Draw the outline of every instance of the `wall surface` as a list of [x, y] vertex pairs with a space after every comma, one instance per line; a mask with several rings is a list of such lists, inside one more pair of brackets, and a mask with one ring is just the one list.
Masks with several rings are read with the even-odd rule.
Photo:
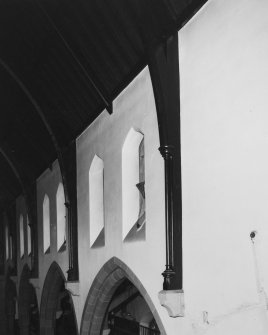
[[[28, 246], [27, 225], [27, 212], [25, 200], [23, 196], [19, 196], [16, 201], [16, 212], [17, 232], [17, 250], [18, 270], [18, 277], [20, 277], [20, 275], [24, 266], [26, 263], [29, 267], [30, 265], [30, 258], [28, 254], [28, 250], [27, 246]], [[21, 257], [20, 250], [21, 247], [20, 242], [20, 217], [22, 216], [24, 224], [24, 253], [23, 257]]]
[[[37, 181], [37, 206], [38, 228], [39, 274], [39, 280], [32, 280], [33, 284], [37, 287], [37, 296], [40, 304], [42, 290], [46, 276], [51, 265], [55, 261], [59, 265], [66, 279], [67, 278], [68, 262], [68, 254], [67, 249], [61, 252], [57, 250], [57, 214], [56, 195], [60, 181], [62, 182], [58, 161], [55, 161], [52, 166], [52, 170], [48, 169], [41, 175]], [[43, 246], [43, 201], [46, 194], [49, 198], [50, 218], [50, 253], [44, 253]]]
[[[158, 292], [162, 290], [163, 278], [161, 274], [165, 268], [165, 237], [164, 184], [164, 162], [159, 150], [159, 139], [157, 118], [153, 91], [148, 68], [145, 68], [117, 98], [113, 103], [113, 112], [111, 116], [105, 111], [85, 130], [77, 140], [78, 239], [79, 271], [79, 282], [67, 282], [66, 286], [72, 296], [79, 329], [87, 297], [94, 279], [107, 261], [115, 257], [126, 266], [133, 275], [133, 280], [142, 285], [142, 292], [152, 308], [152, 312], [157, 316], [162, 334], [175, 335], [179, 326], [184, 320], [170, 318], [165, 308], [160, 305], [158, 298]], [[59, 165], [57, 161], [47, 170], [36, 181], [37, 193], [37, 209], [39, 265], [39, 278], [30, 280], [36, 290], [39, 307], [44, 289], [44, 284], [49, 270], [54, 261], [58, 264], [65, 279], [68, 268], [68, 251], [57, 252], [57, 216], [56, 195], [59, 184], [62, 180]], [[122, 149], [128, 134], [132, 128], [144, 135], [146, 215], [145, 233], [138, 239], [123, 240], [122, 179]], [[90, 246], [90, 240], [89, 189], [89, 171], [95, 155], [103, 160], [104, 168], [104, 244]], [[44, 254], [43, 239], [43, 203], [45, 195], [49, 197], [50, 220], [50, 235], [51, 243], [49, 252]], [[17, 223], [21, 213], [26, 219], [27, 211], [24, 198], [20, 197], [17, 201]], [[30, 256], [18, 260], [18, 272], [17, 285], [19, 286], [22, 271], [25, 264], [30, 265]]]
[[[113, 114], [109, 115], [105, 110], [95, 121], [77, 140], [78, 208], [78, 219], [80, 284], [72, 288], [79, 296], [73, 297], [76, 308], [79, 327], [86, 298], [93, 280], [105, 262], [115, 256], [127, 265], [135, 274], [141, 282], [164, 321], [169, 322], [166, 310], [159, 305], [158, 294], [162, 287], [162, 273], [165, 267], [164, 202], [164, 179], [163, 160], [158, 150], [159, 146], [158, 128], [153, 93], [148, 69], [146, 68], [120, 95], [113, 103]], [[131, 127], [144, 134], [145, 148], [145, 182], [146, 204], [146, 240], [123, 241], [122, 236], [122, 147]], [[95, 155], [99, 156], [104, 162], [104, 191], [105, 245], [101, 247], [90, 248], [89, 241], [89, 191], [88, 177], [90, 166]]]
[[[179, 33], [180, 70], [181, 76], [182, 167], [184, 284], [186, 308], [187, 334], [237, 335], [268, 334], [267, 299], [264, 292], [268, 292], [268, 213], [267, 209], [268, 197], [268, 109], [268, 2], [264, 0], [210, 0], [201, 10]], [[258, 232], [253, 246], [249, 233], [254, 230]]]

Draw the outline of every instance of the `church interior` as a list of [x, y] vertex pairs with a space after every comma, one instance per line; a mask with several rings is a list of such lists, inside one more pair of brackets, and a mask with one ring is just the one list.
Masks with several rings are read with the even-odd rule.
[[268, 2], [263, 0], [48, 0], [0, 0], [0, 334], [6, 335], [263, 335], [268, 333], [268, 242], [268, 172], [267, 148], [268, 144], [268, 43]]

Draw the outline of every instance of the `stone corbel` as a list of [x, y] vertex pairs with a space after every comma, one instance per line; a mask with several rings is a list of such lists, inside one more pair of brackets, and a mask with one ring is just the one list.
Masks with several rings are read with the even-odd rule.
[[163, 290], [158, 293], [158, 297], [161, 305], [167, 309], [169, 316], [174, 318], [178, 317], [182, 317], [185, 315], [185, 311], [184, 294], [183, 290]]

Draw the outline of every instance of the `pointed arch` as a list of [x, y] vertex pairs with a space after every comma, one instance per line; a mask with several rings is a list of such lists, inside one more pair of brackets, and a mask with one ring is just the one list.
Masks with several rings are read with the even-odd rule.
[[66, 281], [63, 273], [59, 265], [55, 262], [53, 262], [50, 267], [47, 273], [44, 284], [42, 292], [41, 302], [40, 309], [40, 334], [43, 335], [54, 334], [56, 313], [57, 306], [58, 300], [58, 296], [61, 289], [62, 283]]
[[[64, 288], [66, 280], [62, 270], [59, 265], [55, 262], [53, 262], [50, 267], [47, 273], [43, 287], [41, 300], [40, 311], [40, 335], [54, 335], [56, 323], [56, 313], [60, 296]], [[74, 312], [73, 304], [70, 294], [69, 297], [71, 300], [71, 304]], [[76, 327], [77, 328], [76, 316], [74, 315], [75, 319]]]
[[[23, 269], [21, 274], [19, 286], [18, 309], [19, 319], [20, 335], [28, 335], [30, 332], [30, 327], [34, 327], [36, 331], [39, 327], [39, 315], [37, 298], [35, 289], [30, 282], [31, 272], [29, 266], [26, 264]], [[34, 316], [35, 320], [32, 320]]]
[[26, 216], [27, 232], [27, 252], [28, 256], [30, 256], [32, 251], [32, 236], [30, 223], [28, 213]]
[[20, 257], [23, 257], [24, 255], [25, 248], [24, 246], [25, 242], [24, 231], [24, 219], [22, 213], [19, 217], [19, 221], [20, 237]]
[[2, 299], [3, 306], [2, 304], [1, 309], [2, 307], [4, 312], [1, 316], [1, 331], [2, 329], [8, 334], [14, 334], [15, 328], [15, 319], [16, 307], [17, 291], [15, 283], [12, 279], [11, 276], [11, 269], [9, 266], [7, 269], [6, 276], [5, 276], [3, 281], [4, 287]]
[[43, 252], [45, 253], [49, 252], [50, 246], [50, 203], [49, 198], [47, 194], [45, 194], [43, 201]]
[[153, 303], [146, 290], [138, 278], [128, 266], [116, 257], [114, 257], [107, 261], [98, 273], [93, 282], [89, 291], [85, 304], [82, 316], [80, 334], [83, 335], [99, 335], [101, 331], [102, 323], [108, 306], [115, 291], [125, 278], [133, 283], [139, 291], [148, 305], [157, 323], [159, 329], [162, 335], [166, 335], [165, 329]]
[[62, 249], [66, 242], [66, 213], [65, 198], [63, 184], [60, 182], [57, 189], [56, 198], [57, 219], [57, 249], [58, 251]]
[[[123, 226], [122, 228], [123, 240], [132, 238], [138, 237], [137, 232], [141, 227], [145, 221], [145, 210], [143, 210], [145, 202], [142, 203], [141, 198], [145, 199], [144, 188], [144, 164], [141, 167], [141, 162], [144, 163], [144, 151], [143, 152], [143, 160], [141, 160], [141, 147], [144, 142], [144, 136], [141, 132], [131, 128], [126, 137], [122, 150], [122, 206]], [[138, 238], [145, 237], [144, 230], [142, 235]], [[141, 220], [144, 213], [144, 221]], [[141, 180], [141, 175], [143, 176]]]
[[90, 247], [101, 244], [102, 246], [104, 243], [104, 163], [102, 159], [96, 155], [95, 155], [91, 164], [89, 172], [89, 218], [90, 230], [89, 228], [90, 234]]
[[5, 229], [5, 258], [7, 261], [10, 257], [11, 259], [10, 250], [11, 250], [10, 246], [9, 231], [9, 227], [8, 222], [5, 222], [4, 231]]

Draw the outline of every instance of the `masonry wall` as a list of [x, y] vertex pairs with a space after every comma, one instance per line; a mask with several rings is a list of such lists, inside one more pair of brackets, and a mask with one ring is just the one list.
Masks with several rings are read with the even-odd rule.
[[[257, 1], [253, 0], [210, 0], [203, 8], [179, 33], [180, 48], [182, 148], [183, 243], [184, 285], [185, 293], [187, 334], [234, 334], [238, 335], [267, 334], [268, 328], [267, 299], [264, 293], [268, 291], [268, 213], [267, 209], [268, 197], [268, 112], [268, 42], [268, 2], [264, 0]], [[250, 238], [251, 231], [257, 231], [254, 246]]]

